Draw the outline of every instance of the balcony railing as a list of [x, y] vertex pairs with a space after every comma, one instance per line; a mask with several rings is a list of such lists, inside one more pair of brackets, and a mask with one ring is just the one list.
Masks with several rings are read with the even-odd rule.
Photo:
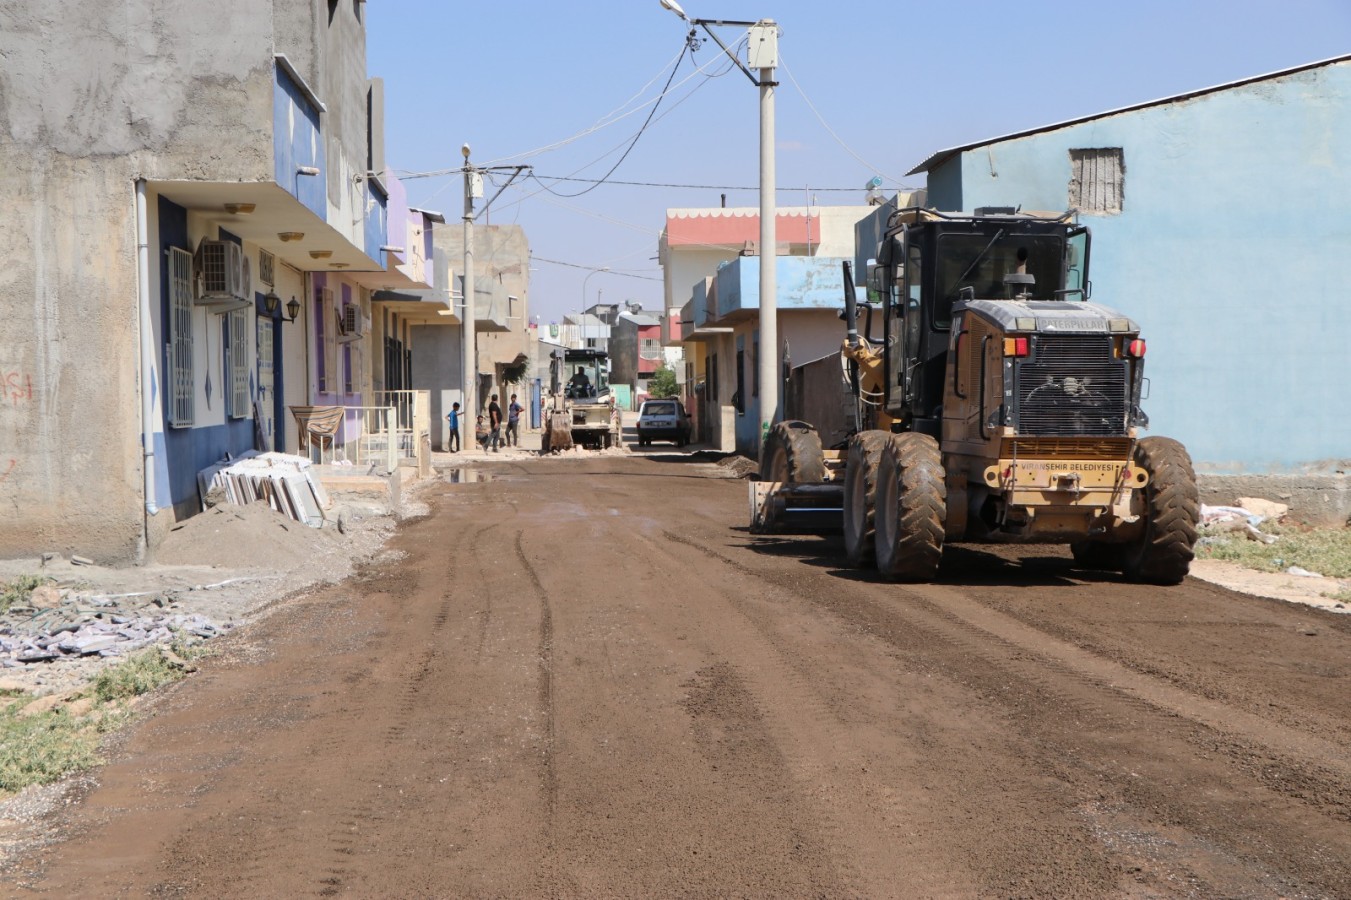
[[430, 391], [374, 391], [372, 405], [354, 405], [319, 407], [292, 407], [301, 435], [301, 451], [320, 464], [367, 466], [372, 464], [386, 472], [393, 472], [402, 458], [415, 459], [421, 471], [430, 461]]

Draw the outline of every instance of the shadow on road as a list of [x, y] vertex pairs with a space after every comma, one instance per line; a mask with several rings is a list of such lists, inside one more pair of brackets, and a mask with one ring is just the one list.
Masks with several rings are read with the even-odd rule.
[[[1029, 555], [1027, 547], [1019, 548], [1024, 554], [1016, 557], [1005, 548], [1006, 555], [962, 545], [949, 545], [944, 547], [939, 573], [931, 583], [966, 586], [998, 586], [1033, 582], [1040, 586], [1077, 586], [1087, 583], [1121, 583], [1119, 574], [1077, 568], [1067, 552], [1054, 548], [1037, 548], [1041, 553]], [[856, 582], [891, 583], [873, 568], [856, 568], [844, 566], [845, 555], [842, 536], [837, 535], [751, 536], [750, 549], [759, 554], [789, 559], [825, 570], [834, 577]], [[730, 530], [749, 534], [749, 528], [737, 526]]]

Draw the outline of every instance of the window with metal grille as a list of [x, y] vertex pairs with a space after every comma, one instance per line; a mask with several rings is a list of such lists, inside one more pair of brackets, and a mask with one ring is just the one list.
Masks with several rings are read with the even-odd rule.
[[317, 291], [316, 302], [316, 330], [315, 334], [316, 350], [315, 362], [317, 391], [321, 393], [336, 392], [338, 386], [336, 333], [337, 329], [337, 315], [334, 305], [334, 295], [332, 289], [322, 288]]
[[192, 327], [193, 319], [192, 256], [189, 252], [172, 246], [169, 250], [169, 316], [167, 326], [167, 343], [170, 395], [169, 424], [174, 427], [192, 427], [195, 416], [194, 352]]
[[275, 449], [273, 433], [274, 423], [268, 404], [274, 403], [274, 319], [259, 315], [256, 319], [257, 349], [257, 379], [258, 397], [263, 414], [263, 433], [268, 445], [266, 449]]
[[348, 394], [354, 394], [359, 392], [363, 358], [360, 343], [350, 343], [343, 346], [344, 364], [344, 392]]
[[1124, 197], [1124, 163], [1122, 148], [1070, 149], [1071, 177], [1069, 188], [1069, 206], [1083, 213], [1109, 214], [1122, 212]]
[[228, 350], [228, 372], [230, 388], [229, 416], [236, 419], [248, 416], [250, 411], [250, 387], [248, 361], [249, 309], [240, 309], [229, 312], [228, 326], [230, 343]]

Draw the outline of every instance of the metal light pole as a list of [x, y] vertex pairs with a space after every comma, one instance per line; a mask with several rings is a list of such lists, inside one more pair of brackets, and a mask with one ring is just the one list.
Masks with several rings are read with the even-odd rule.
[[[610, 267], [602, 267], [591, 271], [584, 277], [582, 288], [581, 304], [579, 316], [579, 326], [584, 327], [581, 317], [585, 315], [587, 294], [586, 293], [587, 284], [592, 276], [597, 274], [610, 271]], [[585, 347], [585, 334], [583, 331], [582, 343]]]
[[476, 313], [474, 299], [474, 254], [473, 235], [474, 199], [482, 195], [481, 176], [470, 164], [470, 147], [467, 143], [462, 146], [464, 183], [463, 240], [462, 388], [466, 415], [472, 417], [478, 414], [477, 387]]
[[[692, 25], [688, 39], [693, 49], [697, 44], [695, 27], [701, 27], [723, 50], [759, 90], [760, 136], [760, 192], [759, 360], [759, 392], [760, 444], [762, 449], [770, 428], [779, 416], [780, 385], [776, 282], [777, 243], [776, 230], [775, 149], [774, 71], [777, 66], [778, 26], [772, 18], [754, 22], [689, 18], [676, 0], [660, 0], [661, 5]], [[748, 65], [743, 64], [709, 26], [735, 26], [749, 28]], [[752, 67], [758, 71], [759, 77], [751, 72]]]

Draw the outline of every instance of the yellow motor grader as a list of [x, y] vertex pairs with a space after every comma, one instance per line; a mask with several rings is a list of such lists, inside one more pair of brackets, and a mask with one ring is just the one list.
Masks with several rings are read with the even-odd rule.
[[844, 263], [846, 337], [840, 354], [793, 371], [785, 405], [821, 410], [820, 396], [851, 398], [841, 440], [823, 447], [823, 428], [803, 417], [776, 423], [762, 449], [760, 480], [751, 485], [752, 529], [758, 532], [794, 530], [823, 521], [842, 528], [848, 560], [898, 580], [926, 580], [936, 575], [945, 541], [1013, 541], [1069, 543], [1080, 566], [1121, 571], [1131, 580], [1163, 584], [1181, 582], [1192, 560], [1200, 505], [1190, 458], [1181, 444], [1168, 438], [1137, 436], [1148, 421], [1140, 406], [1146, 345], [1132, 319], [1089, 299], [1089, 229], [1064, 216], [1024, 214], [1011, 209], [982, 209], [969, 216], [914, 208], [895, 211], [868, 272], [863, 332], [849, 263]]

